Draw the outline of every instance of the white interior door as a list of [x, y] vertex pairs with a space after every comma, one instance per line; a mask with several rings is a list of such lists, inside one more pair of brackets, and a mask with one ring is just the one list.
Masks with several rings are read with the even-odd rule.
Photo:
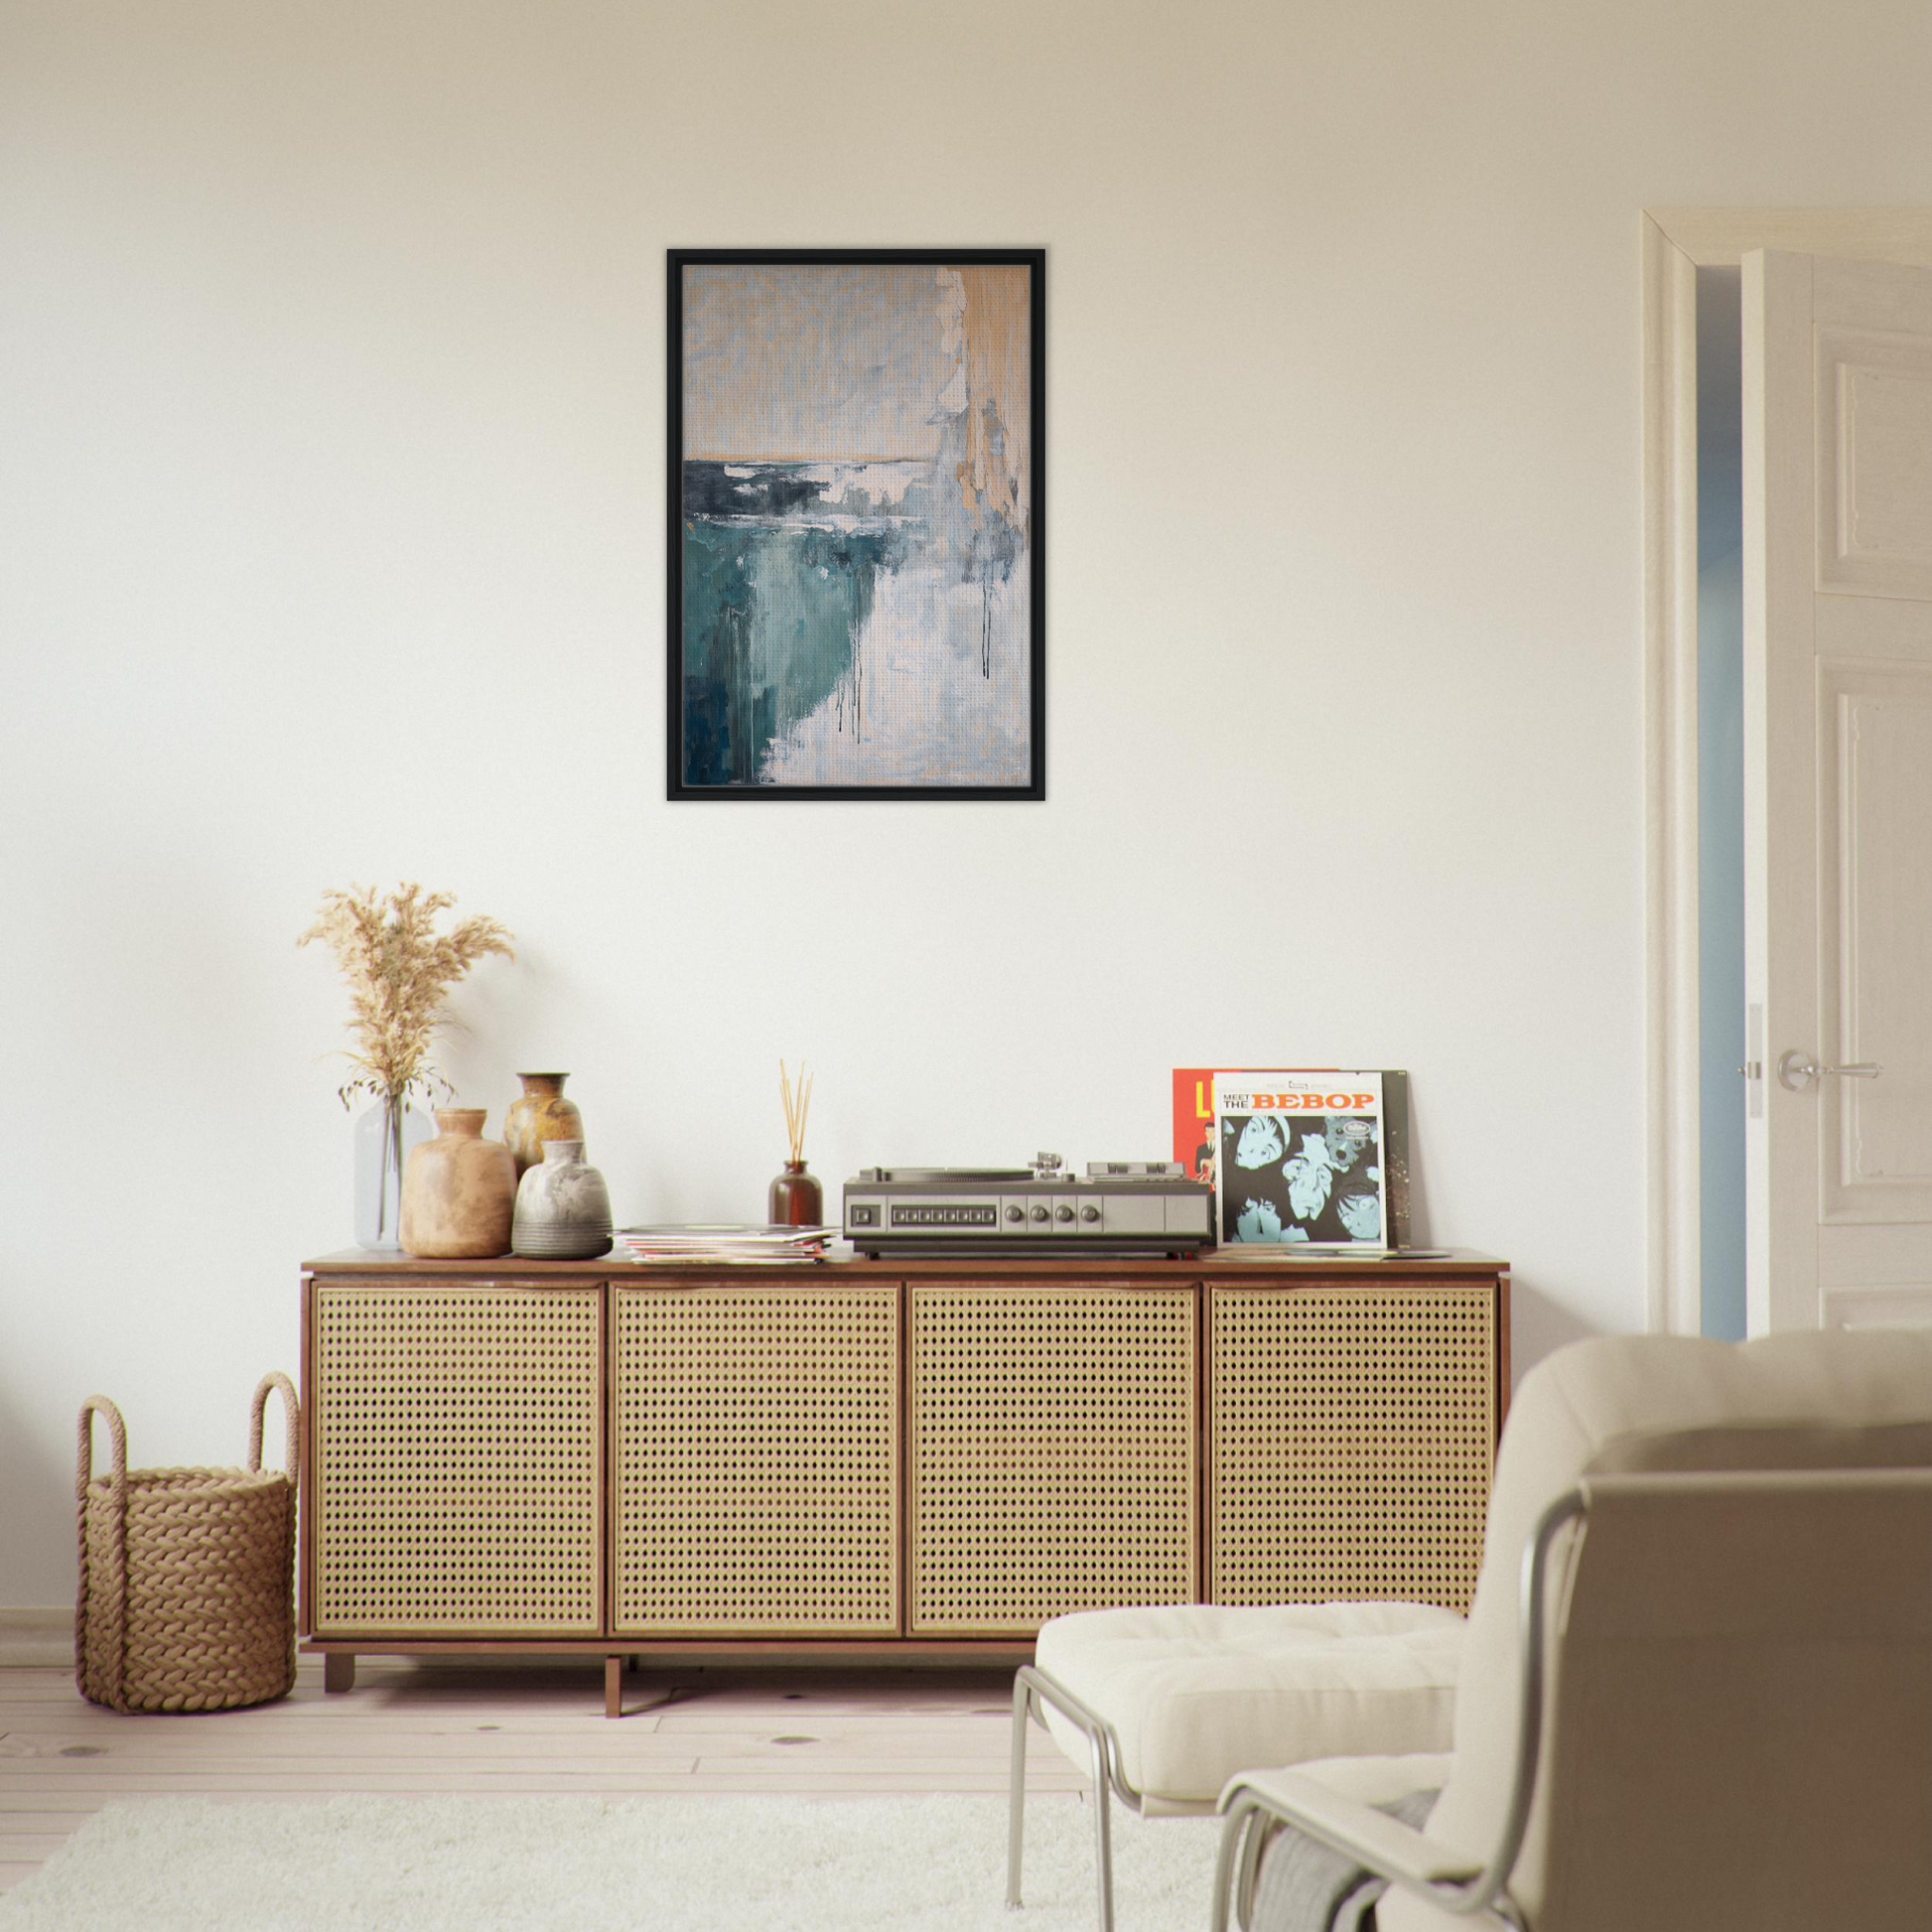
[[1748, 1298], [1750, 1330], [1932, 1321], [1932, 270], [1759, 250], [1743, 258], [1746, 992], [1751, 1078], [1747, 1137]]

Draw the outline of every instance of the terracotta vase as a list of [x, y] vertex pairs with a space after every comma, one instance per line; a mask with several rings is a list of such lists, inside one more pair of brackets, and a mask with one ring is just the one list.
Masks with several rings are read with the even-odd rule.
[[505, 1116], [504, 1142], [512, 1154], [518, 1177], [543, 1159], [543, 1143], [555, 1140], [584, 1141], [583, 1119], [576, 1103], [562, 1096], [568, 1073], [518, 1073], [524, 1092], [510, 1106]]
[[607, 1254], [612, 1243], [613, 1223], [608, 1186], [599, 1171], [583, 1163], [583, 1142], [558, 1139], [543, 1143], [543, 1160], [526, 1172], [517, 1187], [512, 1230], [512, 1247], [518, 1256], [561, 1259], [589, 1259]]
[[421, 1258], [484, 1258], [509, 1253], [517, 1173], [512, 1157], [503, 1143], [482, 1139], [486, 1109], [436, 1109], [438, 1135], [409, 1154], [403, 1183], [399, 1240], [405, 1252]]
[[818, 1226], [823, 1224], [823, 1195], [820, 1180], [809, 1173], [804, 1162], [786, 1160], [782, 1173], [770, 1182], [767, 1198], [768, 1222], [774, 1226]]

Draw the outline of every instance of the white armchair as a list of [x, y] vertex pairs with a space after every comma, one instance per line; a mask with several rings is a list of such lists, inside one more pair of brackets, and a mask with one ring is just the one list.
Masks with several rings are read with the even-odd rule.
[[[1378, 1932], [1444, 1932], [1472, 1925], [1558, 1932], [1802, 1932], [1839, 1925], [1874, 1932], [1932, 1925], [1932, 1333], [1785, 1335], [1738, 1346], [1661, 1337], [1601, 1339], [1558, 1352], [1525, 1377], [1505, 1433], [1456, 1697], [1453, 1752], [1446, 1758], [1344, 1757], [1237, 1777], [1230, 1785], [1213, 1924], [1224, 1928], [1231, 1898], [1252, 1932], [1314, 1932], [1293, 1918], [1293, 1864], [1310, 1839], [1332, 1847], [1391, 1884], [1376, 1909]], [[1374, 1807], [1437, 1783], [1442, 1793], [1419, 1831]]]

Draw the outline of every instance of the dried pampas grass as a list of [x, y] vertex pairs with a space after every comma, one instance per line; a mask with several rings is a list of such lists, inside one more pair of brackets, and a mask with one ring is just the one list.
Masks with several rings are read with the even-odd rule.
[[345, 1107], [356, 1092], [397, 1100], [415, 1088], [444, 1083], [427, 1056], [436, 1029], [454, 1023], [444, 1004], [448, 992], [478, 960], [494, 953], [514, 959], [511, 933], [496, 920], [477, 915], [462, 920], [446, 933], [435, 931], [435, 917], [456, 903], [451, 894], [427, 893], [412, 882], [379, 898], [373, 886], [327, 892], [315, 923], [297, 940], [298, 946], [323, 939], [332, 949], [351, 996], [353, 1048], [342, 1049], [356, 1071], [339, 1091]]

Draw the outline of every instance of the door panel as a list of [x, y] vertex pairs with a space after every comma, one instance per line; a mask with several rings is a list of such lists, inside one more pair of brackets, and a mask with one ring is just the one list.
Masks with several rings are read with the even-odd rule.
[[1821, 990], [1826, 1038], [1836, 1063], [1874, 1063], [1885, 1069], [1878, 1078], [1820, 1081], [1823, 1218], [1827, 1223], [1923, 1222], [1932, 1219], [1932, 893], [1927, 892], [1927, 864], [1932, 846], [1932, 665], [1890, 671], [1855, 661], [1821, 666], [1821, 901], [1835, 916], [1839, 943], [1821, 952]]
[[395, 1637], [597, 1635], [601, 1629], [601, 1292], [591, 1288], [357, 1282], [322, 1284], [315, 1290], [312, 1390], [315, 1634], [319, 1637], [382, 1634]]
[[1818, 590], [1918, 600], [1932, 597], [1932, 339], [1822, 327], [1817, 331], [1818, 471]]
[[1102, 1606], [1186, 1602], [1198, 1597], [1196, 1295], [1188, 1287], [920, 1282], [910, 1286], [909, 1631], [916, 1636], [1028, 1634], [1053, 1615]]
[[832, 1286], [789, 1280], [616, 1288], [613, 1293], [614, 1630], [626, 1635], [805, 1636], [893, 1635], [898, 1630], [898, 1288], [874, 1282]]
[[1213, 1287], [1209, 1307], [1209, 1596], [1216, 1603], [1249, 1604], [1367, 1599], [1416, 1600], [1466, 1610], [1479, 1573], [1496, 1435], [1495, 1290], [1489, 1285], [1413, 1287]]
[[1764, 1102], [1747, 1126], [1748, 1295], [1751, 1330], [1932, 1318], [1932, 929], [1926, 867], [1932, 851], [1932, 271], [1760, 251], [1744, 258], [1746, 1000], [1764, 1013]]

